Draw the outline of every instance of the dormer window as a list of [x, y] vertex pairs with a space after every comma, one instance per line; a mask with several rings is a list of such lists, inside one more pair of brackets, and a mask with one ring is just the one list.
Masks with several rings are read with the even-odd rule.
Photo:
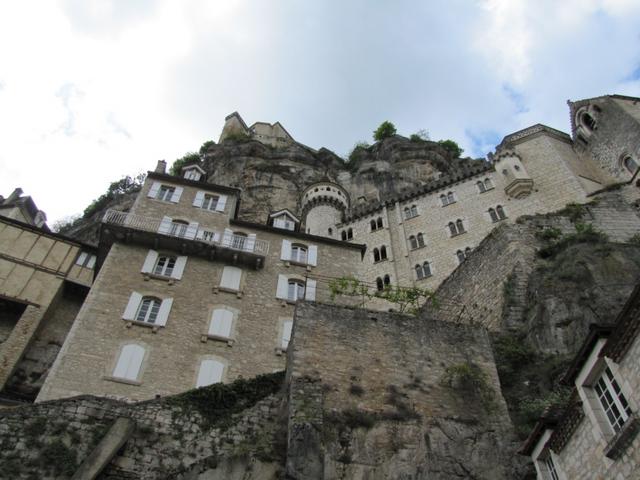
[[295, 229], [295, 222], [292, 221], [286, 214], [282, 214], [274, 219], [274, 224], [273, 222], [274, 227], [279, 228], [280, 228], [292, 231]]
[[206, 172], [202, 168], [197, 165], [190, 165], [182, 169], [183, 174], [183, 178], [195, 181], [199, 181], [203, 176]]

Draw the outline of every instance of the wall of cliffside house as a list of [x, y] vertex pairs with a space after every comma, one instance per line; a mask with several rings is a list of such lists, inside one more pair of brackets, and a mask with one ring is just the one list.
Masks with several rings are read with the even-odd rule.
[[304, 303], [297, 306], [293, 338], [288, 350], [288, 371], [289, 432], [287, 456], [287, 473], [291, 478], [320, 479], [345, 478], [418, 478], [441, 479], [467, 478], [490, 479], [515, 478], [519, 461], [514, 461], [515, 441], [498, 380], [488, 335], [483, 329], [474, 326], [435, 321], [427, 318], [342, 307]]

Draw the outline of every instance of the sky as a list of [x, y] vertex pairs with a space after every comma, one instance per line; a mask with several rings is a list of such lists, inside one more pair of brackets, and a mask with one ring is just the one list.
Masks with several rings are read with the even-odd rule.
[[80, 212], [116, 179], [153, 169], [159, 158], [170, 163], [188, 151], [197, 151], [204, 141], [218, 139], [226, 115], [238, 110], [247, 123], [280, 121], [296, 140], [314, 148], [325, 147], [346, 158], [356, 141], [372, 141], [372, 132], [382, 121], [390, 120], [405, 137], [424, 128], [433, 140], [454, 138], [471, 157], [485, 157], [508, 134], [539, 122], [567, 132], [570, 128], [567, 101], [615, 93], [640, 97], [640, 0], [224, 0], [36, 0], [0, 2], [0, 194], [6, 196], [19, 186], [47, 213], [49, 224]]

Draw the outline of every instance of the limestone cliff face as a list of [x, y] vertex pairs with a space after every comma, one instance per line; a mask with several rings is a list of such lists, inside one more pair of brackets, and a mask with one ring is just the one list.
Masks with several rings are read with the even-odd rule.
[[368, 148], [359, 148], [348, 163], [327, 149], [313, 151], [297, 144], [275, 149], [255, 141], [236, 141], [228, 140], [218, 145], [214, 145], [206, 152], [203, 166], [207, 173], [209, 182], [239, 187], [243, 189], [240, 217], [245, 220], [263, 222], [271, 211], [286, 208], [299, 213], [299, 199], [304, 189], [312, 183], [327, 180], [340, 184], [349, 192], [353, 206], [385, 200], [406, 190], [415, 188], [446, 175], [459, 175], [480, 161], [453, 159], [451, 154], [437, 143], [426, 141], [414, 142], [396, 135]]

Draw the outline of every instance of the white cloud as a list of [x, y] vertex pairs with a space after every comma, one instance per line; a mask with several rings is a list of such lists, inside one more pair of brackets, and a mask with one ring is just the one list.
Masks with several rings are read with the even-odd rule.
[[471, 155], [485, 155], [503, 135], [537, 122], [568, 130], [566, 100], [612, 93], [640, 95], [638, 33], [640, 3], [634, 0], [569, 0], [565, 1], [483, 0], [473, 3], [463, 0], [377, 2], [328, 0], [321, 2], [228, 0], [224, 2], [207, 1], [135, 0], [117, 3], [105, 0], [63, 0], [56, 2], [5, 2], [0, 8], [0, 194], [21, 186], [54, 219], [80, 211], [119, 177], [150, 169], [160, 157], [170, 161], [210, 139], [217, 139], [225, 115], [238, 109], [248, 122], [280, 120], [297, 139], [314, 147], [326, 146], [344, 155], [357, 140], [370, 140], [372, 131], [382, 120], [392, 120], [405, 135], [426, 127], [432, 138], [455, 138]]

